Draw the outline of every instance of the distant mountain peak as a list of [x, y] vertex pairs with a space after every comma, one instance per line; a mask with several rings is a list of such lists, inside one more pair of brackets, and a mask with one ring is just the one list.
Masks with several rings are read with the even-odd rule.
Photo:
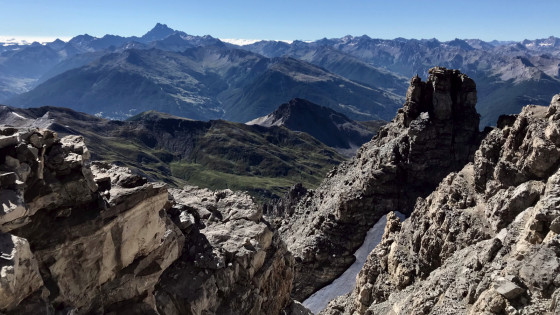
[[69, 41], [72, 43], [83, 42], [87, 42], [91, 41], [95, 39], [96, 38], [92, 36], [86, 33], [87, 34], [79, 35], [74, 37]]
[[141, 37], [142, 40], [147, 41], [151, 41], [164, 39], [164, 38], [177, 32], [177, 31], [171, 28], [170, 28], [165, 24], [157, 23], [153, 28]]
[[167, 24], [163, 24], [158, 22], [151, 31], [167, 30], [174, 31], [174, 30], [168, 27]]
[[306, 132], [325, 144], [338, 150], [341, 154], [350, 156], [354, 154], [357, 148], [362, 144], [370, 140], [374, 133], [373, 131], [358, 123], [350, 119], [342, 113], [337, 112], [330, 108], [315, 104], [307, 100], [299, 98], [295, 98], [286, 103], [280, 105], [275, 111], [268, 115], [253, 120], [247, 123], [249, 125], [260, 125], [266, 127], [279, 126], [283, 126], [294, 131], [299, 131]]

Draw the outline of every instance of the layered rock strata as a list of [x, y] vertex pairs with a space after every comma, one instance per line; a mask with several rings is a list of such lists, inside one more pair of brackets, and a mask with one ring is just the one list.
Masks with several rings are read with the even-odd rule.
[[[353, 159], [335, 168], [316, 190], [309, 191], [295, 208], [294, 213], [280, 231], [296, 258], [296, 272], [293, 295], [298, 301], [303, 299], [341, 274], [354, 260], [353, 254], [363, 241], [367, 230], [384, 214], [394, 210], [410, 215], [417, 197], [426, 197], [448, 173], [459, 170], [472, 159], [479, 137], [478, 127], [479, 117], [475, 109], [477, 99], [475, 82], [459, 71], [436, 67], [430, 70], [428, 80], [424, 83], [416, 76], [411, 81], [406, 102], [392, 122], [384, 126], [372, 140], [360, 148]], [[291, 213], [293, 209], [287, 209], [284, 213]]]
[[98, 165], [91, 167], [88, 152], [81, 137], [71, 136], [60, 139], [50, 130], [8, 128], [1, 129], [3, 139], [16, 138], [1, 148], [1, 197], [3, 209], [0, 220], [3, 242], [2, 253], [12, 252], [11, 259], [3, 260], [1, 283], [2, 301], [1, 310], [10, 313], [50, 313], [74, 309], [82, 313], [101, 313], [109, 311], [117, 305], [133, 301], [135, 305], [144, 305], [154, 309], [153, 288], [160, 275], [179, 255], [184, 239], [180, 231], [161, 211], [168, 200], [166, 186], [150, 184], [124, 170], [110, 169]]
[[497, 127], [488, 134], [475, 154], [475, 160], [460, 171], [449, 174], [432, 194], [424, 199], [419, 199], [411, 216], [402, 223], [393, 217], [387, 224], [382, 242], [369, 256], [366, 264], [358, 276], [356, 289], [350, 295], [333, 300], [323, 314], [560, 314], [560, 170], [560, 94], [554, 97], [549, 107], [526, 106], [519, 115], [501, 117]]
[[125, 168], [89, 160], [89, 153], [81, 137], [71, 136], [58, 139], [56, 134], [48, 130], [0, 127], [0, 199], [2, 206], [0, 217], [0, 312], [10, 314], [99, 313], [206, 314], [210, 313], [253, 314], [278, 313], [290, 304], [293, 259], [280, 239], [268, 226], [257, 206], [247, 195], [227, 191], [213, 192], [192, 188], [170, 191], [164, 184], [150, 183]]

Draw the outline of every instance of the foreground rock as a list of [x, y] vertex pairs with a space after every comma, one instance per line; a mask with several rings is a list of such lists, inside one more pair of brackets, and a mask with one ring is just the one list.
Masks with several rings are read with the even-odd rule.
[[410, 214], [417, 198], [427, 196], [449, 172], [459, 170], [472, 159], [477, 146], [479, 117], [475, 110], [476, 98], [476, 87], [472, 80], [458, 71], [441, 68], [433, 68], [426, 83], [417, 77], [413, 78], [407, 93], [407, 101], [392, 122], [381, 128], [372, 141], [361, 147], [353, 159], [335, 168], [317, 189], [309, 192], [304, 196], [294, 210], [286, 209], [284, 213], [295, 212], [280, 231], [296, 258], [296, 272], [293, 296], [300, 301], [334, 279], [354, 262], [353, 254], [363, 241], [367, 230], [382, 216], [390, 211], [399, 211], [406, 214]]
[[560, 94], [554, 97], [550, 107], [526, 106], [519, 116], [503, 116], [498, 123], [498, 128], [489, 133], [475, 154], [475, 160], [460, 171], [447, 176], [430, 196], [417, 202], [413, 214], [402, 224], [397, 220], [389, 220], [382, 242], [370, 255], [358, 278], [357, 286], [352, 294], [333, 301], [323, 314], [560, 314], [560, 210], [557, 205], [560, 198]]
[[190, 187], [185, 190], [173, 190], [171, 196], [165, 185], [150, 183], [125, 168], [103, 163], [90, 163], [89, 153], [81, 137], [71, 136], [59, 139], [53, 131], [0, 127], [0, 199], [2, 206], [0, 214], [0, 312], [13, 314], [94, 313], [135, 313], [188, 314], [225, 313], [262, 314], [277, 313], [290, 305], [293, 259], [277, 235], [270, 230], [257, 207], [248, 196], [225, 191], [215, 193]]
[[291, 302], [290, 294], [293, 277], [293, 258], [277, 234], [273, 233], [266, 222], [262, 220], [262, 211], [247, 195], [233, 192], [229, 190], [214, 192], [193, 187], [186, 187], [182, 190], [174, 189], [170, 191], [176, 203], [170, 211], [174, 220], [181, 228], [186, 238], [186, 245], [181, 256], [164, 274], [159, 282], [156, 297], [159, 311], [164, 314], [277, 314]]

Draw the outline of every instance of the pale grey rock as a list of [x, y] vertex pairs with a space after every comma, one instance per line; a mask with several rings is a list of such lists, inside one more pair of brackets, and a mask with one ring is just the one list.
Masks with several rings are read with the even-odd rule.
[[496, 284], [494, 288], [496, 291], [507, 299], [510, 300], [514, 299], [518, 297], [525, 292], [525, 290], [514, 283], [505, 279], [504, 279], [502, 280], [501, 280]]
[[480, 314], [499, 314], [504, 312], [506, 307], [506, 302], [504, 298], [495, 290], [490, 289], [483, 292], [477, 300], [469, 313], [473, 315]]
[[413, 78], [407, 94], [407, 100], [393, 121], [381, 128], [375, 137], [360, 148], [354, 158], [336, 167], [319, 186], [302, 197], [298, 197], [299, 203], [294, 208], [289, 201], [284, 212], [275, 208], [277, 213], [293, 214], [285, 218], [287, 222], [280, 228], [280, 232], [296, 258], [296, 272], [293, 295], [297, 299], [303, 299], [344, 272], [354, 261], [353, 253], [361, 245], [369, 228], [384, 214], [394, 211], [410, 214], [418, 197], [426, 197], [449, 172], [459, 170], [472, 159], [479, 140], [478, 124], [479, 117], [475, 110], [476, 98], [476, 85], [470, 78], [459, 71], [436, 67], [431, 70], [427, 82], [422, 82], [418, 76]]
[[[156, 298], [159, 312], [167, 314], [278, 314], [293, 302], [290, 298], [293, 276], [293, 258], [277, 234], [272, 231], [267, 222], [263, 220], [261, 209], [248, 195], [227, 190], [214, 192], [209, 190], [188, 186], [181, 190], [175, 189], [170, 190], [175, 205], [168, 211], [173, 219], [182, 229], [187, 240], [181, 256], [163, 275], [159, 283]], [[288, 314], [293, 308], [298, 315], [302, 308], [294, 306], [287, 309]]]
[[0, 166], [0, 199], [2, 206], [0, 217], [0, 311], [16, 314], [52, 314], [56, 312], [78, 314], [124, 313], [141, 314], [217, 313], [224, 314], [262, 314], [279, 313], [293, 303], [290, 297], [293, 274], [293, 258], [279, 237], [264, 220], [262, 211], [248, 195], [227, 190], [216, 192], [191, 187], [169, 191], [165, 184], [151, 183], [126, 168], [102, 162], [89, 162], [90, 154], [81, 137], [73, 136], [58, 139], [55, 133], [45, 130], [11, 128], [1, 131], [18, 135], [19, 142], [3, 149], [1, 159], [10, 161]]
[[27, 240], [13, 235], [0, 232], [0, 310], [7, 311], [11, 311], [26, 297], [43, 286], [43, 281], [40, 275], [37, 261], [34, 256]]
[[14, 144], [18, 143], [19, 139], [17, 134], [13, 134], [11, 135], [0, 135], [0, 149], [3, 148], [14, 145]]
[[411, 216], [399, 226], [388, 227], [381, 243], [372, 251], [358, 277], [357, 286], [351, 295], [331, 302], [323, 314], [544, 314], [557, 311], [560, 282], [560, 237], [553, 224], [560, 216], [560, 172], [556, 163], [542, 162], [541, 157], [558, 149], [546, 129], [560, 124], [560, 116], [556, 112], [559, 96], [555, 96], [550, 108], [529, 106], [513, 119], [504, 118], [497, 128], [489, 132], [476, 152], [474, 162], [467, 165], [459, 172], [449, 174], [427, 198], [418, 200]]

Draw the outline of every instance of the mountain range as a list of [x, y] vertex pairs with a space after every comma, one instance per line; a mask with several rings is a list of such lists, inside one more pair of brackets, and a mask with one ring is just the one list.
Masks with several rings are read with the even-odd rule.
[[387, 122], [381, 121], [357, 122], [349, 119], [348, 117], [329, 108], [315, 104], [303, 99], [296, 98], [287, 103], [280, 105], [274, 112], [247, 122], [248, 125], [259, 125], [264, 127], [283, 126], [291, 130], [305, 132], [311, 135], [325, 144], [335, 149], [342, 154], [351, 157], [362, 144], [369, 141], [382, 125]]
[[[415, 75], [410, 82], [405, 103], [390, 122], [358, 150], [354, 157], [333, 168], [315, 189], [306, 190], [297, 184], [277, 203], [260, 207], [249, 195], [227, 189], [215, 191], [187, 185], [180, 189], [149, 180], [121, 165], [128, 162], [150, 163], [149, 158], [176, 161], [175, 157], [196, 156], [195, 162], [211, 157], [231, 173], [290, 152], [275, 151], [259, 160], [257, 150], [274, 150], [275, 143], [301, 157], [319, 154], [325, 159], [331, 151], [312, 152], [306, 144], [296, 149], [308, 137], [311, 148], [321, 148], [321, 143], [302, 132], [291, 132], [284, 126], [267, 127], [220, 121], [195, 121], [149, 110], [126, 121], [109, 120], [61, 108], [0, 108], [0, 201], [0, 247], [2, 254], [0, 280], [0, 312], [10, 314], [76, 313], [99, 314], [265, 314], [312, 315], [300, 301], [334, 280], [355, 262], [355, 251], [374, 228], [384, 225], [383, 234], [354, 278], [353, 289], [329, 301], [324, 297], [322, 315], [384, 314], [560, 314], [560, 210], [560, 94], [555, 95], [548, 106], [528, 105], [518, 115], [501, 115], [495, 128], [479, 129], [476, 82], [458, 70], [434, 67], [425, 82]], [[122, 162], [91, 161], [91, 155], [112, 139], [111, 147], [129, 149]], [[289, 121], [287, 111], [305, 108], [326, 109], [295, 99], [261, 121], [266, 122]], [[255, 171], [282, 170], [261, 163]], [[61, 137], [49, 127], [69, 135]], [[90, 151], [84, 141], [97, 147]], [[402, 222], [396, 211], [407, 216]], [[234, 144], [243, 141], [250, 147]], [[81, 130], [84, 136], [71, 133]]]
[[128, 49], [122, 52], [107, 54], [85, 66], [67, 71], [44, 82], [31, 91], [10, 99], [8, 104], [26, 107], [48, 105], [68, 107], [81, 111], [106, 117], [123, 119], [150, 109], [199, 120], [220, 119], [242, 122], [270, 113], [279, 104], [296, 96], [331, 107], [356, 119], [367, 120], [388, 118], [402, 101], [396, 94], [354, 82], [306, 62], [288, 57], [269, 58], [243, 50], [228, 47], [223, 44], [186, 49], [183, 53], [156, 49]]
[[142, 37], [123, 37], [112, 35], [97, 38], [87, 35], [76, 36], [66, 43], [59, 40], [46, 44], [0, 46], [0, 100], [10, 105], [29, 107], [45, 105], [64, 106], [110, 118], [125, 118], [149, 109], [153, 109], [195, 119], [224, 119], [245, 122], [267, 114], [278, 105], [298, 96], [343, 113], [352, 119], [364, 120], [379, 119], [390, 120], [402, 102], [408, 78], [416, 74], [426, 77], [428, 68], [437, 65], [459, 69], [477, 81], [478, 110], [481, 115], [481, 127], [495, 124], [499, 114], [517, 113], [527, 103], [546, 105], [553, 94], [560, 89], [560, 40], [554, 37], [518, 42], [483, 41], [475, 39], [460, 39], [444, 42], [433, 39], [374, 39], [367, 36], [347, 36], [310, 42], [296, 41], [289, 43], [274, 41], [263, 41], [243, 46], [236, 46], [209, 36], [192, 36], [159, 23]]
[[[268, 126], [248, 125], [221, 120], [203, 121], [192, 120], [154, 111], [148, 111], [135, 116], [126, 121], [109, 120], [66, 108], [46, 107], [22, 109], [0, 105], [0, 124], [5, 126], [47, 128], [61, 135], [79, 135], [84, 137], [94, 159], [116, 163], [131, 168], [134, 172], [153, 180], [163, 181], [178, 188], [187, 183], [205, 188], [220, 189], [227, 188], [246, 191], [261, 200], [280, 197], [293, 185], [301, 183], [310, 188], [315, 187], [325, 174], [345, 159], [338, 152], [304, 132], [297, 132], [282, 126]], [[332, 110], [324, 108], [325, 113], [313, 112], [319, 116], [330, 117]], [[353, 143], [370, 140], [358, 136]], [[348, 136], [341, 131], [340, 135], [332, 134], [338, 138]]]

